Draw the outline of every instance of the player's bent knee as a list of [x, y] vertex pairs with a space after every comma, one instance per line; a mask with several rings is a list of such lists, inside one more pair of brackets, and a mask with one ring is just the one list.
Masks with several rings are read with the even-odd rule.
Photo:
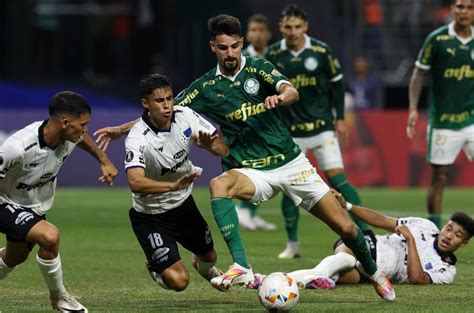
[[60, 236], [59, 230], [56, 228], [51, 228], [46, 232], [42, 233], [38, 241], [38, 244], [43, 248], [48, 250], [57, 248], [59, 246]]
[[221, 176], [214, 178], [210, 180], [209, 185], [211, 196], [217, 197], [215, 196], [227, 196], [228, 191], [229, 189], [228, 180], [224, 178]]
[[357, 232], [357, 227], [353, 222], [349, 220], [349, 221], [346, 222], [346, 221], [343, 222], [338, 225], [339, 230], [338, 233], [341, 237], [349, 239], [352, 239], [356, 237], [358, 230]]
[[175, 274], [177, 273], [170, 275], [164, 275], [164, 280], [167, 286], [171, 289], [177, 292], [179, 292], [185, 290], [189, 284], [189, 276], [184, 274]]

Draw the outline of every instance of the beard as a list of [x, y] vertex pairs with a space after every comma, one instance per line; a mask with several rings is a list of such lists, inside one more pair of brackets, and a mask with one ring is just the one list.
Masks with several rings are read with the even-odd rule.
[[[239, 65], [238, 59], [236, 58], [234, 59], [230, 59], [224, 60], [223, 65], [222, 63], [222, 68], [228, 73], [234, 73], [237, 69]], [[232, 64], [226, 63], [229, 61], [236, 61]]]

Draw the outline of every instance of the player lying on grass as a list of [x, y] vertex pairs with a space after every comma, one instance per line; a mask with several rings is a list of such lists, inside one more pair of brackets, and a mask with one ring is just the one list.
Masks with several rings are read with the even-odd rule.
[[129, 214], [133, 230], [147, 258], [147, 267], [152, 277], [160, 286], [182, 292], [189, 284], [189, 274], [179, 254], [177, 242], [193, 253], [193, 265], [202, 276], [208, 280], [223, 274], [214, 265], [218, 256], [213, 247], [213, 242], [209, 228], [196, 206], [191, 193], [194, 180], [200, 176], [202, 169], [193, 165], [189, 158], [189, 153], [193, 141], [200, 147], [220, 156], [228, 155], [228, 149], [222, 138], [217, 135], [215, 127], [192, 110], [185, 107], [173, 106], [173, 92], [171, 82], [163, 75], [153, 74], [140, 81], [141, 103], [145, 110], [143, 116], [131, 130], [125, 141], [126, 154], [125, 167], [132, 194], [133, 204]]
[[[342, 206], [370, 225], [390, 231], [388, 235], [375, 235], [370, 231], [365, 231], [365, 237], [373, 257], [382, 273], [394, 283], [419, 284], [448, 284], [452, 283], [456, 274], [456, 258], [453, 253], [458, 249], [466, 245], [474, 233], [474, 221], [469, 215], [460, 212], [454, 213], [444, 227], [439, 231], [435, 224], [427, 219], [414, 217], [396, 218], [383, 215], [369, 209], [353, 205], [345, 201], [341, 194], [333, 190]], [[340, 284], [349, 284], [365, 282], [364, 278], [360, 275], [358, 263], [354, 257], [352, 251], [339, 240], [335, 245], [334, 254], [325, 258], [314, 269], [299, 270], [287, 274], [297, 281], [300, 288], [329, 289], [334, 288], [336, 282]], [[263, 275], [255, 274], [255, 283], [249, 287], [258, 288], [258, 282], [262, 280]]]

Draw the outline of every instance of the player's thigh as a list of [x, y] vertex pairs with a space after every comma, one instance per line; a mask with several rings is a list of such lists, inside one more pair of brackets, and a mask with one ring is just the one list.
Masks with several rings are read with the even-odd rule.
[[44, 220], [44, 216], [40, 216], [28, 208], [19, 206], [15, 204], [5, 203], [0, 203], [0, 232], [6, 234], [7, 241], [14, 242], [23, 242], [27, 241], [27, 236], [33, 227], [40, 222]]
[[212, 198], [218, 197], [222, 197], [237, 198], [244, 200], [250, 200], [255, 192], [255, 185], [253, 181], [244, 173], [236, 169], [227, 171], [215, 178], [210, 181], [210, 192]]
[[334, 131], [325, 131], [315, 136], [314, 143], [309, 149], [312, 151], [318, 163], [319, 168], [320, 168], [324, 171], [333, 169], [338, 168], [344, 168], [343, 161], [338, 139]]
[[251, 202], [257, 204], [267, 201], [276, 195], [280, 189], [276, 187], [277, 181], [273, 172], [274, 171], [269, 171], [247, 168], [240, 168], [229, 171], [234, 174], [237, 172], [240, 182], [237, 189], [233, 194], [233, 198], [235, 198]]
[[463, 131], [464, 136], [466, 139], [464, 144], [463, 149], [466, 155], [469, 160], [474, 161], [474, 124], [467, 127], [463, 128], [462, 133]]
[[306, 210], [310, 210], [325, 194], [329, 192], [329, 188], [319, 175], [316, 170], [305, 156], [301, 154], [294, 160], [282, 167], [272, 171], [274, 178], [278, 183], [276, 187], [281, 189], [296, 205], [301, 207]]
[[439, 165], [449, 165], [453, 163], [460, 151], [463, 147], [465, 145], [466, 139], [462, 131], [460, 130], [443, 129], [439, 129], [428, 127], [427, 136], [428, 147], [427, 148], [427, 161], [432, 164]]
[[162, 273], [166, 269], [181, 259], [178, 248], [176, 237], [172, 228], [175, 226], [169, 227], [160, 221], [160, 214], [153, 215], [138, 212], [132, 208], [129, 212], [129, 215], [133, 231], [146, 257], [150, 269], [158, 273]]
[[7, 240], [6, 244], [6, 248], [2, 257], [4, 261], [8, 266], [13, 267], [23, 262], [27, 259], [29, 254], [31, 250], [34, 245], [32, 243], [24, 241], [22, 242], [12, 242]]
[[214, 245], [210, 229], [197, 207], [191, 195], [176, 211], [175, 219], [181, 221], [176, 224], [175, 234], [176, 232], [177, 241], [186, 249], [197, 255], [204, 255], [210, 253], [213, 249]]

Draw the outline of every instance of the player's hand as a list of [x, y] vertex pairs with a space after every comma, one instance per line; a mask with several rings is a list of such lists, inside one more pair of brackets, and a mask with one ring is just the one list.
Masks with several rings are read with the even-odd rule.
[[264, 105], [266, 109], [272, 109], [276, 107], [282, 103], [283, 101], [283, 96], [281, 95], [271, 95], [273, 96], [268, 96], [265, 100], [265, 101]]
[[336, 190], [332, 188], [331, 187], [331, 192], [335, 197], [342, 207], [342, 208], [346, 208], [346, 200], [342, 194]]
[[185, 175], [180, 178], [174, 183], [173, 190], [177, 190], [184, 189], [188, 187], [200, 176], [200, 172], [194, 172]]
[[415, 134], [415, 126], [418, 119], [418, 114], [417, 110], [410, 110], [409, 113], [406, 130], [408, 138], [413, 139], [413, 138]]
[[347, 128], [344, 120], [336, 120], [335, 123], [335, 128], [336, 134], [340, 141], [340, 142], [344, 143], [344, 144], [348, 142], [349, 131], [348, 128]]
[[103, 175], [98, 178], [100, 182], [109, 184], [111, 186], [113, 185], [113, 181], [116, 176], [117, 176], [118, 172], [118, 171], [111, 161], [106, 163], [102, 164], [101, 165], [101, 170]]
[[199, 134], [193, 134], [192, 138], [197, 146], [201, 148], [207, 149], [211, 149], [215, 141], [219, 136], [217, 132], [215, 135], [202, 131], [199, 131]]
[[413, 236], [411, 232], [407, 226], [405, 225], [400, 225], [395, 228], [395, 232], [400, 235], [402, 235], [405, 239], [409, 240], [413, 239]]
[[95, 131], [92, 135], [97, 136], [97, 137], [95, 141], [99, 149], [103, 150], [101, 151], [106, 151], [110, 141], [115, 140], [121, 137], [122, 136], [122, 132], [121, 132], [119, 127], [106, 127]]

